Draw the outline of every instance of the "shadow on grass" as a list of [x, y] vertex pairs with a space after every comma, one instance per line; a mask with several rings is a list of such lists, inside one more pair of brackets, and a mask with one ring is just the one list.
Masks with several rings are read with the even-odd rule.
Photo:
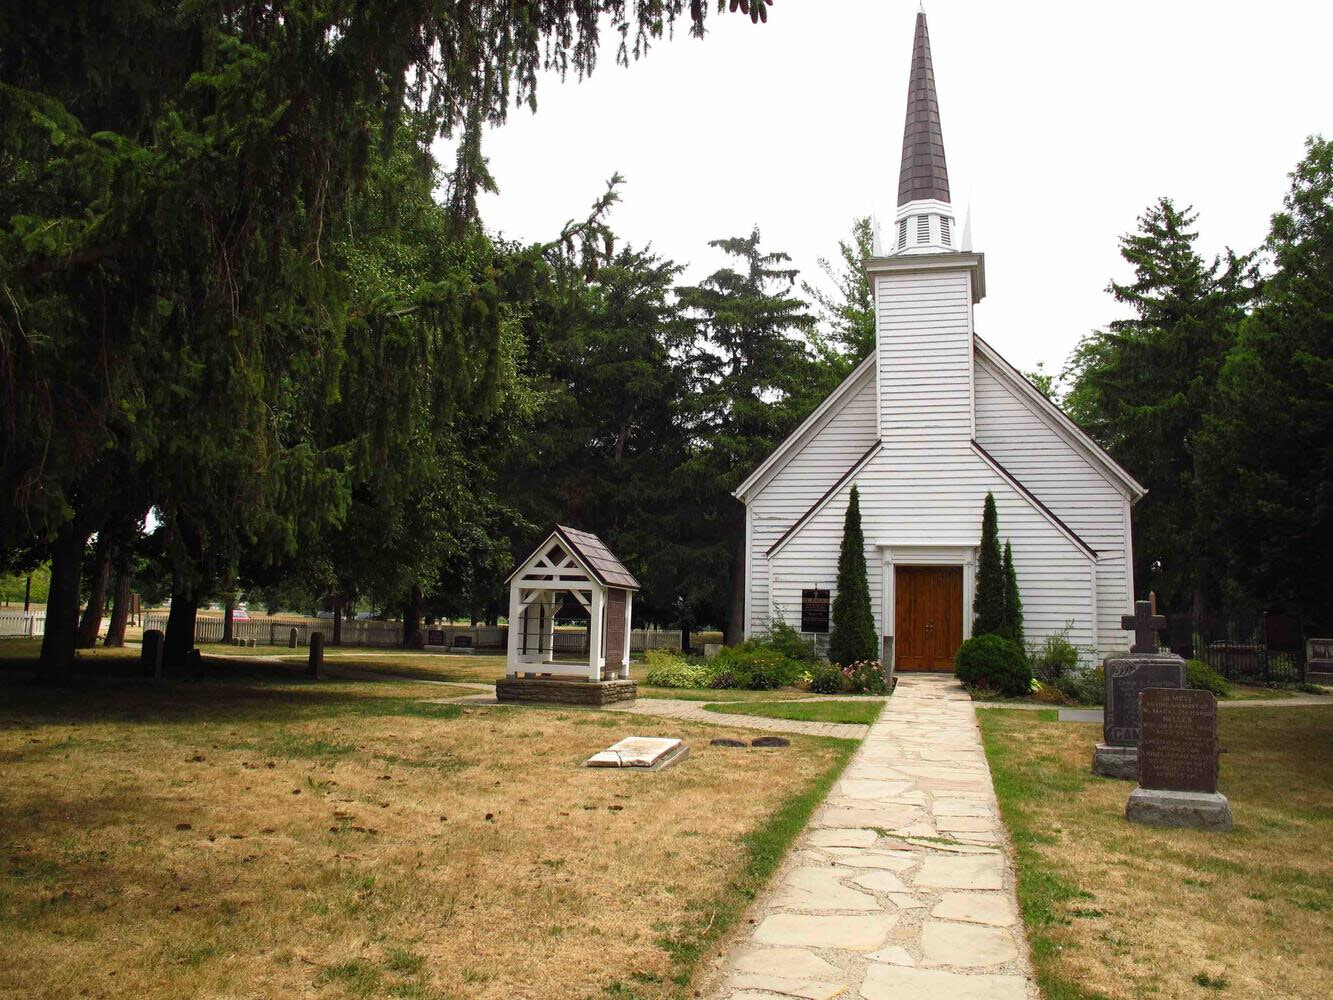
[[80, 659], [69, 681], [59, 686], [36, 682], [32, 659], [0, 659], [0, 724], [111, 721], [141, 724], [196, 722], [292, 721], [349, 716], [409, 716], [450, 719], [461, 716], [460, 706], [433, 704], [421, 700], [439, 693], [398, 679], [370, 680], [308, 679], [303, 666], [261, 662], [251, 658], [205, 657], [202, 677], [170, 672], [161, 682], [142, 676], [137, 659], [132, 656]]

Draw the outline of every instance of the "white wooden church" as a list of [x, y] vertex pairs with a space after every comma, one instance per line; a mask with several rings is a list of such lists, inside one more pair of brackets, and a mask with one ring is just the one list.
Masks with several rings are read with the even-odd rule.
[[746, 507], [746, 632], [753, 635], [777, 618], [806, 632], [826, 631], [846, 508], [853, 483], [859, 490], [874, 615], [898, 669], [951, 670], [958, 645], [971, 634], [974, 573], [985, 494], [995, 495], [1001, 540], [1011, 540], [1029, 642], [1064, 629], [1089, 661], [1128, 647], [1119, 619], [1133, 610], [1131, 508], [1146, 490], [974, 331], [974, 306], [985, 295], [985, 256], [973, 250], [952, 209], [925, 15], [917, 14], [896, 215], [866, 266], [877, 310], [877, 349], [734, 492]]

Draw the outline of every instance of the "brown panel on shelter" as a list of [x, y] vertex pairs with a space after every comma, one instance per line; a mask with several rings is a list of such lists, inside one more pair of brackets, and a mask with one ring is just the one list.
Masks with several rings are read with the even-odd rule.
[[607, 601], [605, 641], [605, 658], [607, 665], [620, 664], [624, 661], [626, 630], [626, 590], [611, 587], [608, 592]]
[[905, 567], [895, 567], [895, 666], [897, 670], [953, 671], [955, 655], [963, 642], [963, 583], [961, 567]]

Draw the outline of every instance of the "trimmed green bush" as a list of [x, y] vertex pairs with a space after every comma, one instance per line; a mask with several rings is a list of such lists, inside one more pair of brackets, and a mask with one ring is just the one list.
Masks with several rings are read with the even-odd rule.
[[973, 634], [978, 637], [992, 634], [1005, 636], [1006, 618], [1005, 579], [1002, 554], [999, 542], [997, 509], [993, 495], [988, 491], [984, 501], [981, 539], [976, 571]]
[[818, 665], [814, 668], [810, 685], [810, 690], [815, 693], [822, 694], [837, 694], [846, 690], [847, 682], [842, 670], [836, 665], [824, 663]]
[[960, 681], [967, 686], [993, 689], [1005, 695], [1020, 696], [1030, 692], [1032, 679], [1031, 670], [1022, 649], [1013, 641], [998, 635], [989, 634], [974, 637], [963, 643], [956, 657], [956, 673]]
[[813, 643], [804, 638], [794, 627], [780, 620], [776, 620], [771, 623], [767, 634], [759, 640], [761, 644], [790, 659], [804, 664], [814, 664], [817, 660]]
[[793, 684], [803, 671], [803, 665], [760, 642], [752, 640], [736, 646], [723, 649], [708, 665], [711, 677], [708, 686], [715, 688], [739, 688], [753, 690], [769, 690]]
[[649, 668], [644, 681], [649, 686], [668, 688], [706, 688], [711, 678], [711, 672], [707, 666], [689, 663], [679, 655], [661, 650], [648, 650], [644, 656]]
[[1231, 692], [1230, 683], [1221, 675], [1215, 671], [1203, 661], [1191, 659], [1186, 662], [1186, 682], [1188, 688], [1211, 691], [1215, 696], [1221, 698], [1229, 696]]
[[1006, 539], [1003, 552], [1003, 569], [1005, 585], [1004, 627], [999, 633], [1023, 647], [1025, 640], [1022, 602], [1013, 559], [1011, 543]]
[[829, 659], [834, 662], [847, 663], [878, 658], [879, 640], [872, 613], [865, 555], [865, 544], [860, 515], [858, 488], [853, 484], [845, 516], [844, 530], [840, 551], [836, 589], [831, 612], [831, 630], [829, 646]]
[[1099, 666], [1092, 670], [1084, 671], [1074, 671], [1063, 675], [1054, 682], [1055, 687], [1079, 704], [1105, 705], [1105, 676], [1103, 667]]
[[1079, 664], [1079, 651], [1068, 639], [1067, 631], [1047, 636], [1039, 646], [1030, 651], [1029, 656], [1033, 672], [1039, 681], [1049, 684], [1057, 684], [1062, 678], [1078, 672]]

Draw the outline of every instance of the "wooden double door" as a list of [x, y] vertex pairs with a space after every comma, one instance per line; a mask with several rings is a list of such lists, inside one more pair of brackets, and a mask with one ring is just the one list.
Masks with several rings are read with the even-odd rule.
[[955, 566], [900, 566], [894, 568], [895, 622], [895, 664], [897, 670], [953, 671], [955, 657], [963, 639], [963, 569]]

